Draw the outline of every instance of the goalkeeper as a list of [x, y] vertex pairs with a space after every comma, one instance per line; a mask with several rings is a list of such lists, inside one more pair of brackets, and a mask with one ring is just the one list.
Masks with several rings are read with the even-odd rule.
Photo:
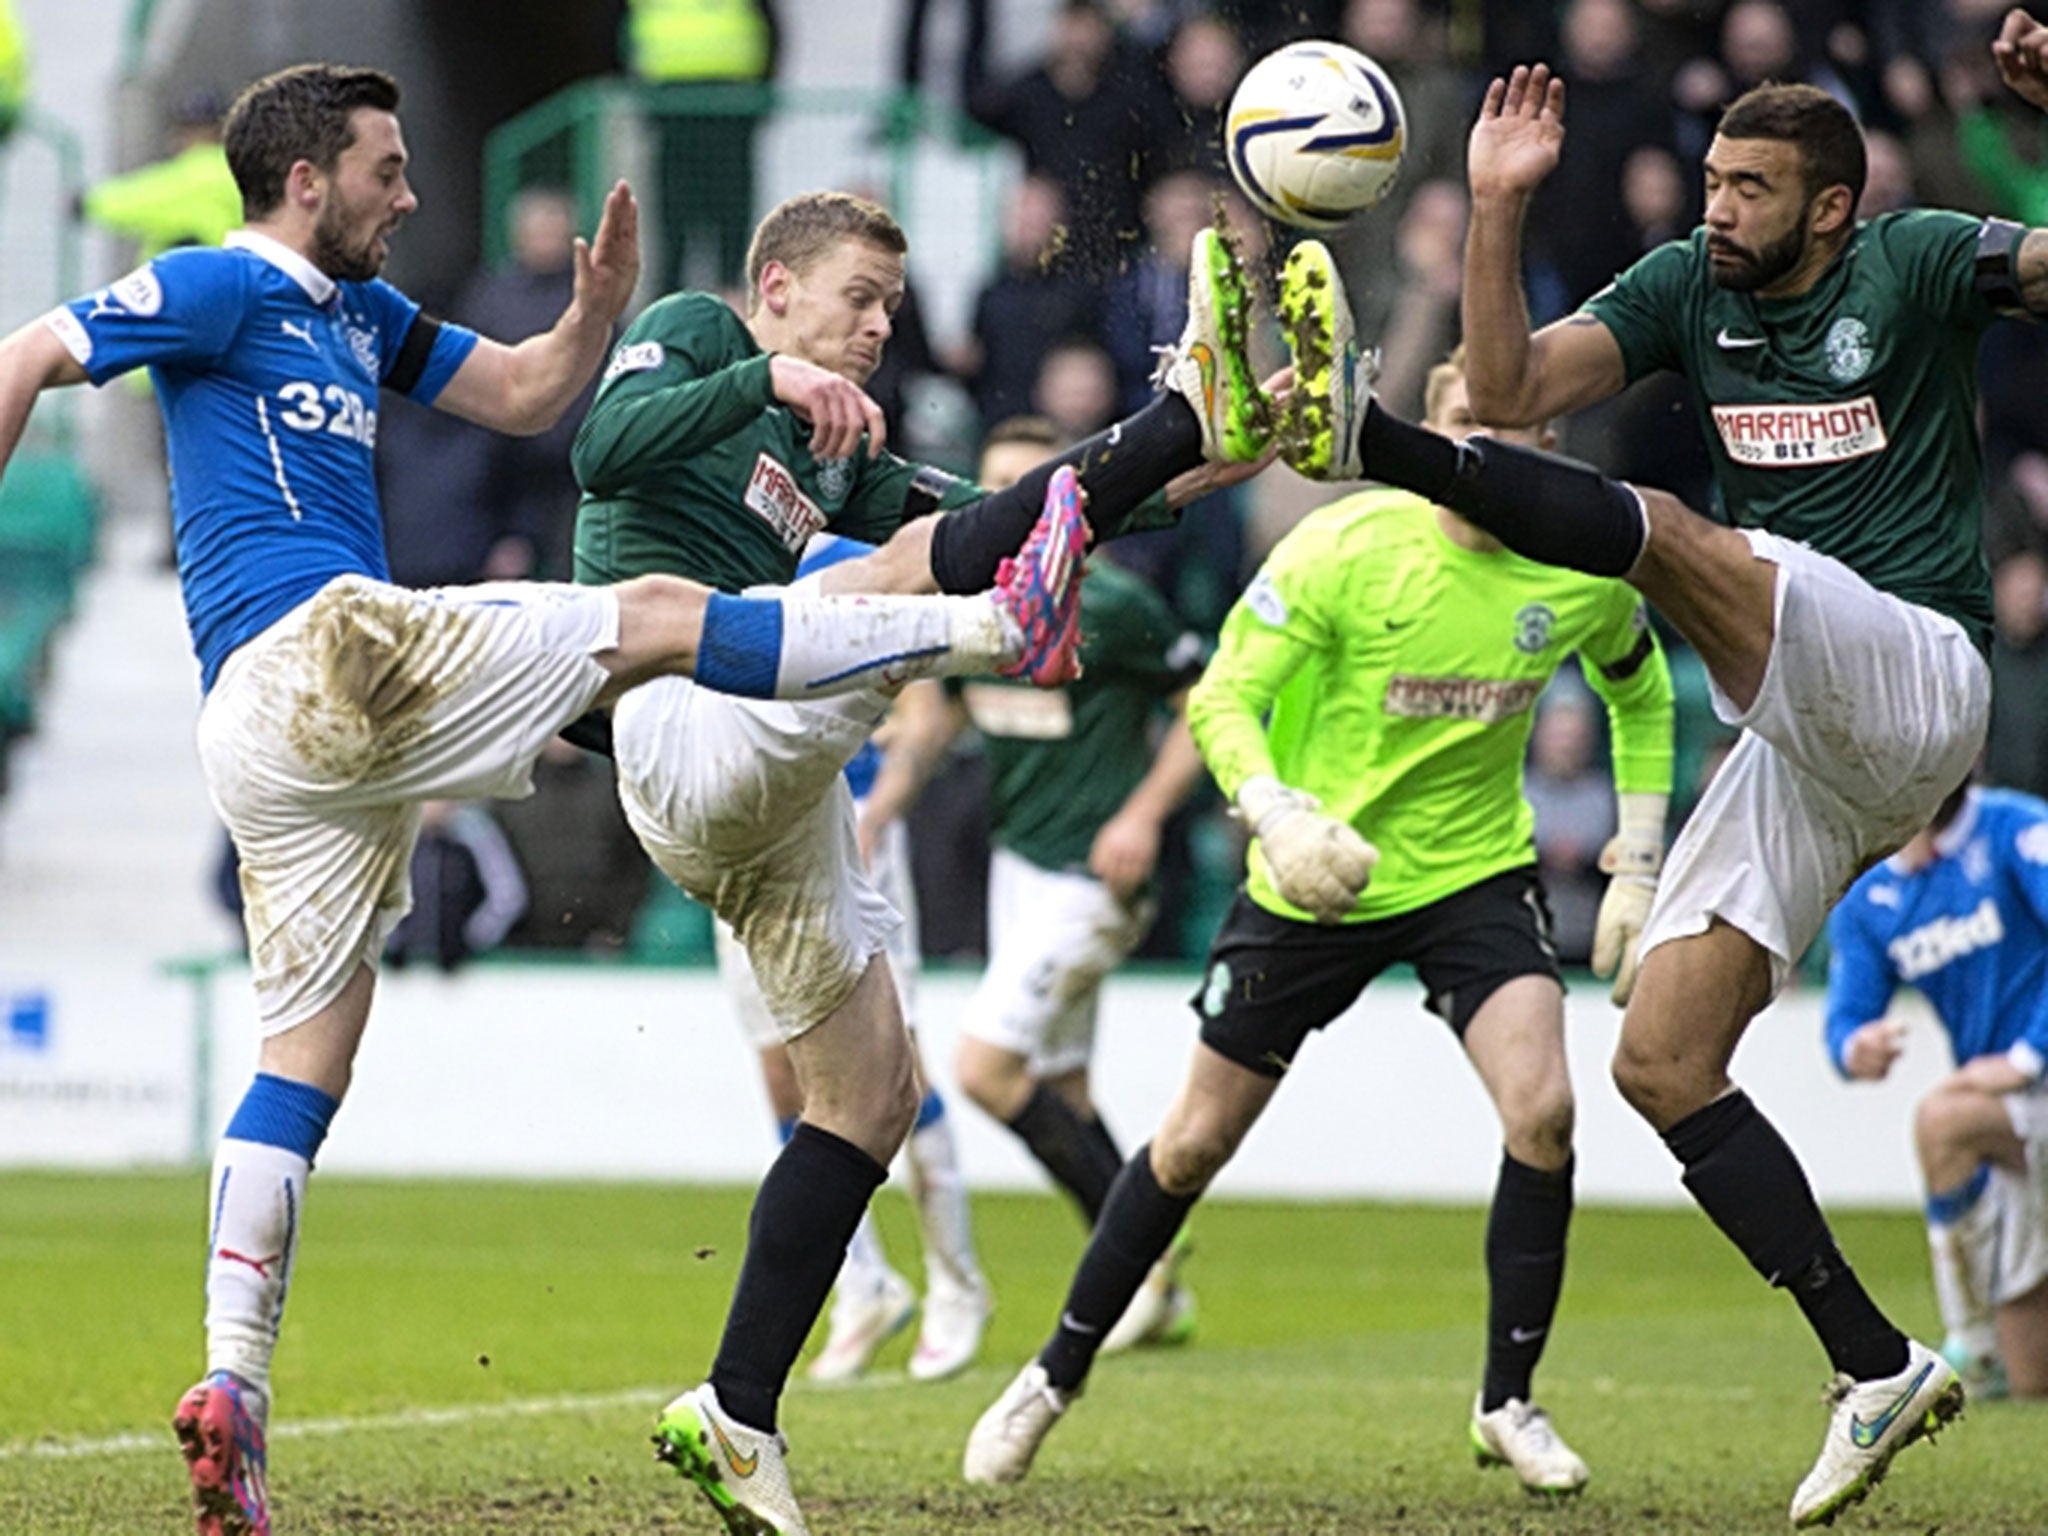
[[[1276, 548], [1227, 619], [1217, 653], [1193, 692], [1187, 716], [1203, 756], [1255, 836], [1248, 879], [1217, 934], [1200, 994], [1201, 1040], [1185, 1083], [1150, 1145], [1134, 1154], [1114, 1183], [1051, 1340], [975, 1427], [965, 1454], [969, 1481], [1015, 1481], [1082, 1384], [1105, 1333], [1272, 1097], [1308, 1035], [1336, 1018], [1390, 965], [1413, 965], [1429, 1006], [1457, 1035], [1499, 1112], [1505, 1144], [1485, 1242], [1490, 1298], [1485, 1373], [1470, 1427], [1481, 1465], [1509, 1464], [1532, 1492], [1575, 1494], [1589, 1473], [1531, 1400], [1531, 1380], [1559, 1299], [1572, 1197], [1573, 1100], [1563, 1042], [1563, 992], [1536, 870], [1531, 811], [1519, 788], [1535, 702], [1565, 657], [1577, 651], [1611, 718], [1620, 829], [1600, 858], [1611, 879], [1599, 913], [1593, 961], [1622, 1003], [1634, 981], [1637, 941], [1660, 868], [1671, 767], [1672, 690], [1665, 662], [1636, 594], [1618, 581], [1556, 570], [1521, 559], [1459, 517], [1408, 492], [1378, 489], [1311, 512]], [[1453, 438], [1475, 431], [1456, 354], [1428, 378], [1428, 423]], [[1540, 446], [1547, 432], [1497, 434]]]

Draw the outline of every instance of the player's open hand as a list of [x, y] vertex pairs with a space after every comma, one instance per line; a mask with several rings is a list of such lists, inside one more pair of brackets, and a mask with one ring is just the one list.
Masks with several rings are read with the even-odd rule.
[[1545, 65], [1517, 66], [1506, 79], [1496, 78], [1490, 83], [1468, 143], [1468, 179], [1473, 198], [1528, 195], [1557, 167], [1564, 138], [1564, 84]]
[[1993, 59], [2006, 86], [2040, 110], [2048, 111], [2048, 28], [2023, 9], [2013, 8], [2005, 17], [1998, 36], [1991, 45]]
[[1860, 1026], [1846, 1040], [1843, 1053], [1843, 1067], [1848, 1076], [1856, 1080], [1875, 1081], [1884, 1079], [1904, 1048], [1906, 1025], [1902, 1020], [1879, 1019]]
[[872, 458], [881, 451], [887, 431], [880, 406], [860, 388], [842, 376], [810, 362], [785, 354], [777, 354], [771, 360], [770, 371], [775, 397], [811, 425], [810, 452], [819, 460], [851, 457], [858, 449], [861, 435], [868, 434], [868, 455]]
[[575, 302], [609, 326], [622, 314], [638, 284], [640, 272], [638, 204], [624, 180], [617, 182], [607, 196], [594, 240], [588, 243], [579, 237], [574, 243]]

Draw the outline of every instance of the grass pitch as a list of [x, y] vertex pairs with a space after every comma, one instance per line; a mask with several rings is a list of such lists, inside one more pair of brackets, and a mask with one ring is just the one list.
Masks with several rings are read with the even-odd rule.
[[[893, 1341], [869, 1382], [846, 1389], [793, 1388], [784, 1405], [795, 1483], [817, 1536], [959, 1532], [1228, 1536], [1232, 1533], [1677, 1533], [1774, 1532], [1821, 1439], [1824, 1361], [1787, 1298], [1768, 1292], [1695, 1214], [1582, 1210], [1555, 1339], [1539, 1377], [1539, 1396], [1595, 1473], [1585, 1497], [1562, 1507], [1531, 1502], [1506, 1471], [1478, 1472], [1464, 1440], [1483, 1342], [1482, 1215], [1478, 1210], [1216, 1202], [1197, 1209], [1190, 1279], [1201, 1299], [1201, 1329], [1192, 1345], [1106, 1361], [1019, 1488], [970, 1491], [957, 1478], [965, 1432], [1048, 1329], [1081, 1243], [1077, 1221], [1050, 1197], [978, 1199], [977, 1233], [1000, 1306], [980, 1365], [952, 1383], [914, 1385], [902, 1374], [910, 1340]], [[271, 1470], [278, 1536], [405, 1532], [570, 1536], [719, 1531], [707, 1505], [652, 1459], [647, 1439], [658, 1405], [706, 1371], [744, 1242], [747, 1190], [317, 1180], [277, 1367]], [[0, 1533], [122, 1536], [190, 1531], [169, 1409], [199, 1370], [205, 1186], [199, 1177], [0, 1176]], [[1969, 1536], [2048, 1532], [2048, 1410], [2037, 1404], [1982, 1404], [1932, 1447], [1913, 1447], [1840, 1530]], [[1911, 1215], [1843, 1215], [1835, 1228], [1868, 1284], [1908, 1328], [1935, 1333], [1922, 1230]], [[879, 1208], [893, 1255], [914, 1278], [916, 1248], [907, 1205], [891, 1192]]]

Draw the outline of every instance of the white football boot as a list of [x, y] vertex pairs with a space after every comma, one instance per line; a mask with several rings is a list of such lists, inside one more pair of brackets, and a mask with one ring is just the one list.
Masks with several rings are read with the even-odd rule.
[[1023, 1480], [1042, 1441], [1070, 1406], [1074, 1396], [1051, 1387], [1042, 1363], [1033, 1359], [977, 1421], [970, 1434], [963, 1459], [963, 1476], [968, 1483], [1013, 1483]]
[[783, 1436], [746, 1427], [726, 1414], [708, 1382], [676, 1398], [662, 1412], [654, 1438], [657, 1459], [677, 1467], [703, 1493], [724, 1522], [731, 1536], [809, 1536], [808, 1528], [792, 1495], [786, 1467], [787, 1444]]
[[1910, 1339], [1906, 1368], [1893, 1376], [1862, 1382], [1839, 1374], [1827, 1390], [1834, 1409], [1818, 1460], [1796, 1492], [1790, 1508], [1792, 1523], [1800, 1528], [1831, 1523], [1843, 1509], [1862, 1500], [1885, 1475], [1896, 1452], [1918, 1440], [1932, 1437], [1964, 1411], [1965, 1392], [1954, 1370], [1939, 1354]]
[[934, 1279], [925, 1299], [923, 1326], [908, 1369], [912, 1378], [921, 1381], [945, 1380], [965, 1369], [977, 1355], [994, 1306], [985, 1282], [968, 1285]]
[[1476, 1460], [1482, 1468], [1510, 1466], [1531, 1495], [1566, 1496], [1579, 1494], [1591, 1476], [1585, 1462], [1558, 1436], [1545, 1409], [1513, 1397], [1491, 1412], [1482, 1411], [1481, 1399], [1475, 1399], [1469, 1434]]
[[831, 1309], [827, 1342], [807, 1368], [808, 1379], [827, 1384], [847, 1383], [860, 1377], [886, 1342], [909, 1325], [916, 1311], [916, 1296], [908, 1281], [892, 1269], [884, 1269], [875, 1285], [855, 1291], [843, 1286]]

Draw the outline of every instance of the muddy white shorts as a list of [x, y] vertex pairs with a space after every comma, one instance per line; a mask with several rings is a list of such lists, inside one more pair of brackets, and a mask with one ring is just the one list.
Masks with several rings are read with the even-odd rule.
[[961, 1032], [1026, 1059], [1034, 1077], [1054, 1077], [1085, 1067], [1091, 1058], [1102, 982], [1142, 942], [1154, 915], [1150, 901], [1126, 906], [1100, 881], [1087, 874], [1044, 869], [999, 846], [991, 854], [988, 909], [990, 948], [988, 967], [969, 1004]]
[[1641, 942], [1644, 956], [1663, 941], [1703, 933], [1716, 917], [1739, 929], [1770, 953], [1774, 995], [1856, 876], [1917, 832], [1969, 770], [1985, 738], [1990, 696], [1989, 669], [1958, 622], [1880, 591], [1836, 560], [1758, 530], [1745, 533], [1757, 558], [1776, 564], [1774, 643], [1758, 695], [1746, 713], [1714, 689], [1715, 713], [1743, 733], [1673, 843]]
[[[914, 1029], [916, 988], [921, 961], [917, 937], [917, 912], [911, 870], [907, 829], [899, 819], [885, 828], [867, 871], [872, 884], [904, 919], [886, 940], [885, 949], [904, 1018]], [[770, 1011], [746, 954], [729, 925], [721, 920], [715, 924], [715, 949], [720, 978], [745, 1037], [758, 1050], [782, 1042], [785, 1033]], [[863, 802], [855, 801], [854, 809], [857, 821]]]
[[2028, 1168], [2023, 1173], [1995, 1167], [1985, 1197], [1993, 1201], [1997, 1216], [1997, 1260], [1995, 1268], [1993, 1300], [1997, 1303], [2017, 1301], [2048, 1280], [2048, 1084], [2037, 1084], [2027, 1090], [2002, 1096], [2012, 1127], [2024, 1145]]
[[414, 592], [355, 576], [338, 578], [233, 653], [215, 679], [198, 719], [199, 752], [212, 799], [236, 846], [259, 1017], [266, 1034], [289, 1029], [332, 1003], [363, 963], [375, 964], [388, 933], [410, 906], [408, 870], [422, 800], [526, 796], [533, 762], [550, 737], [590, 706], [609, 680], [595, 656], [620, 642], [617, 596], [607, 588], [506, 582]]
[[662, 872], [731, 927], [751, 962], [762, 996], [784, 1040], [795, 1038], [838, 1008], [902, 920], [862, 867], [854, 835], [853, 802], [841, 771], [887, 713], [890, 696], [872, 689], [804, 703], [742, 699], [704, 689], [688, 679], [663, 677], [624, 696], [614, 712], [614, 743], [622, 808], [645, 849]]

